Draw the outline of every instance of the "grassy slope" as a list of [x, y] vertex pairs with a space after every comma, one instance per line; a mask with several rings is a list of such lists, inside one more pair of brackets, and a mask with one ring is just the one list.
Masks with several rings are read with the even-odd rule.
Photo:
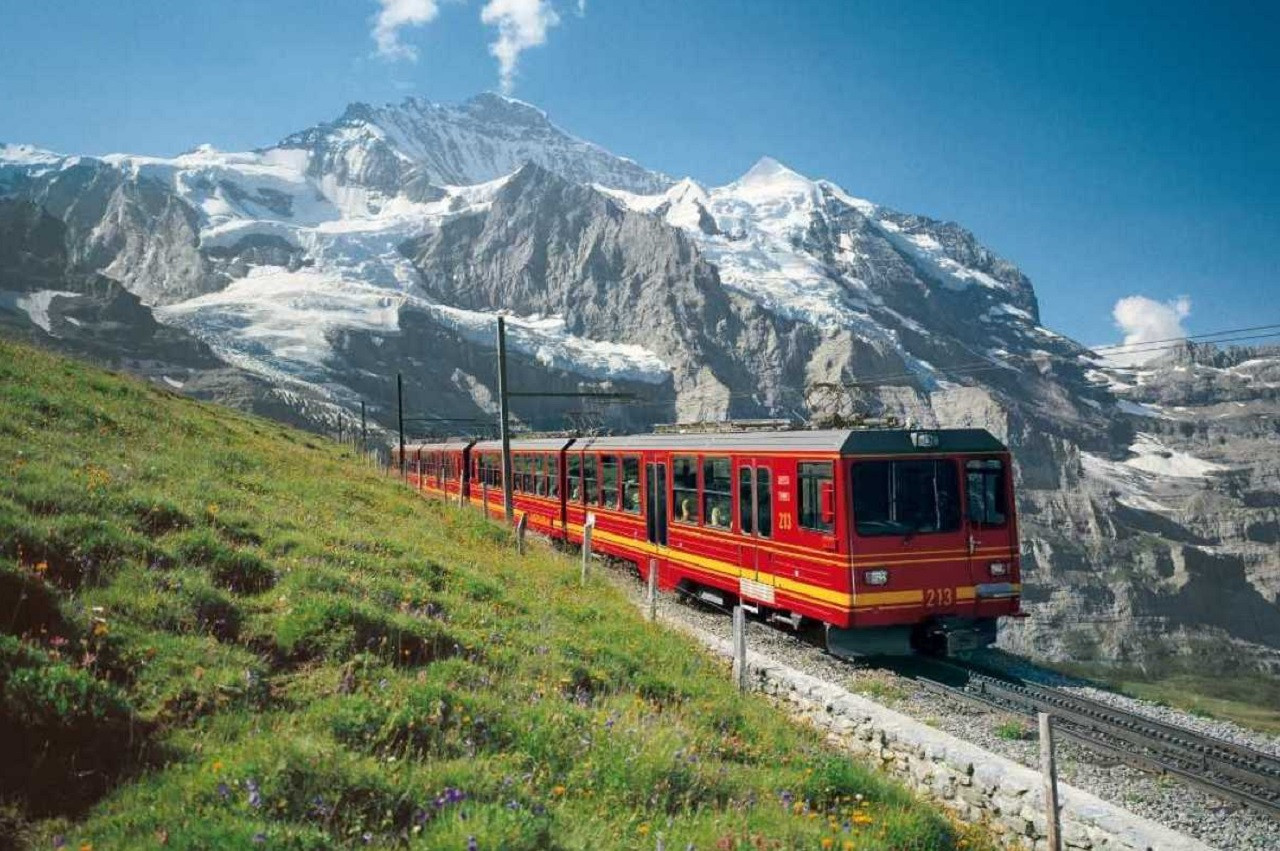
[[89, 842], [96, 847], [320, 847], [355, 844], [498, 848], [652, 848], [660, 834], [669, 848], [781, 847], [940, 848], [975, 842], [893, 784], [834, 752], [762, 701], [736, 695], [718, 662], [642, 619], [603, 580], [582, 591], [572, 563], [541, 544], [519, 560], [500, 529], [467, 512], [424, 501], [332, 445], [272, 423], [185, 399], [31, 349], [0, 342], [0, 725], [8, 752], [0, 764], [0, 829], [38, 847]]

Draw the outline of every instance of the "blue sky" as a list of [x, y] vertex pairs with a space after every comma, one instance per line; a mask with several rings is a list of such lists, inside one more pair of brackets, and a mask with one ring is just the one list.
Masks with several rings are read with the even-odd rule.
[[991, 248], [1021, 265], [1036, 285], [1045, 324], [1090, 343], [1118, 339], [1111, 308], [1122, 296], [1143, 295], [1163, 302], [1189, 296], [1185, 326], [1192, 333], [1280, 320], [1280, 4], [956, 2], [893, 4], [839, 1], [591, 0], [548, 0], [558, 19], [541, 44], [520, 50], [533, 0], [382, 0], [410, 17], [435, 19], [395, 30], [401, 57], [378, 56], [373, 35], [379, 0], [42, 0], [0, 0], [0, 139], [75, 153], [175, 153], [206, 141], [226, 150], [260, 146], [339, 113], [349, 101], [395, 102], [410, 94], [451, 102], [499, 86], [499, 64], [490, 51], [501, 21], [481, 22], [486, 3], [508, 12], [508, 47], [515, 46], [513, 94], [542, 107], [564, 128], [656, 169], [714, 184], [732, 180], [764, 153], [881, 204], [963, 223]]

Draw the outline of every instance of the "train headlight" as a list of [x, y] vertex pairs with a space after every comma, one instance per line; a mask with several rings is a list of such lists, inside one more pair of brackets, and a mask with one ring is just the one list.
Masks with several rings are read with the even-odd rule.
[[863, 576], [865, 584], [879, 586], [887, 584], [889, 576], [889, 570], [883, 569], [877, 569], [865, 571]]
[[916, 431], [911, 433], [910, 439], [914, 447], [918, 449], [930, 449], [937, 448], [939, 444], [939, 436], [936, 432]]
[[998, 577], [1007, 575], [1008, 571], [1008, 564], [1005, 562], [993, 562], [989, 564], [989, 572], [992, 577]]

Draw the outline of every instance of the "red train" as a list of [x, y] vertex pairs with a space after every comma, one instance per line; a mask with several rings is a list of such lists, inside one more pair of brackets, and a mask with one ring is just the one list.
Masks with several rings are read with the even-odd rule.
[[[798, 626], [806, 620], [825, 624], [828, 649], [843, 656], [911, 651], [948, 653], [992, 644], [998, 617], [1020, 616], [1020, 565], [1009, 452], [992, 434], [980, 429], [920, 430], [885, 429], [645, 435], [517, 440], [511, 441], [514, 506], [532, 529], [553, 538], [581, 544], [585, 523], [593, 522], [593, 549], [635, 563], [643, 577], [656, 563], [661, 589], [678, 589], [722, 606], [738, 601], [751, 611]], [[407, 480], [423, 491], [482, 506], [497, 517], [502, 515], [501, 446], [497, 441], [420, 444], [405, 447]]]

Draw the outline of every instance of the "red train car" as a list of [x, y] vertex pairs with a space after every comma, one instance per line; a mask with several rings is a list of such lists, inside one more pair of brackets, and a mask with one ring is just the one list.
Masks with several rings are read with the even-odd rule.
[[[913, 648], [946, 653], [991, 644], [999, 617], [1018, 615], [1021, 584], [1010, 458], [1007, 449], [985, 430], [962, 429], [790, 431], [546, 439], [511, 442], [514, 505], [536, 532], [580, 544], [585, 524], [593, 524], [593, 549], [635, 563], [643, 576], [656, 564], [661, 588], [680, 590], [723, 606], [738, 601], [752, 611], [799, 626], [805, 620], [824, 623], [829, 650], [844, 655], [905, 652]], [[409, 479], [426, 492], [464, 499], [502, 516], [500, 442], [476, 443], [432, 444], [406, 448], [407, 460], [428, 459]]]

